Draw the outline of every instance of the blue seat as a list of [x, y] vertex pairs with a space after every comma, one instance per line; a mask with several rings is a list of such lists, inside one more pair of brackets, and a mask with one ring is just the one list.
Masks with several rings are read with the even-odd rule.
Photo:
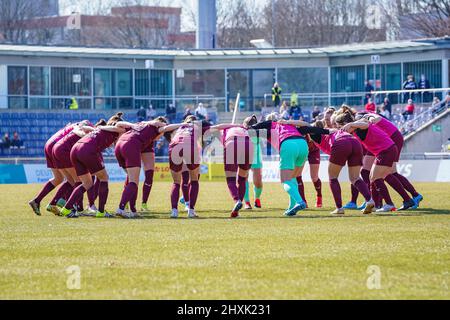
[[0, 118], [3, 119], [10, 119], [10, 113], [8, 112], [1, 112], [0, 114]]
[[37, 113], [36, 113], [32, 112], [34, 113], [29, 113], [28, 116], [29, 119], [36, 119], [37, 117]]

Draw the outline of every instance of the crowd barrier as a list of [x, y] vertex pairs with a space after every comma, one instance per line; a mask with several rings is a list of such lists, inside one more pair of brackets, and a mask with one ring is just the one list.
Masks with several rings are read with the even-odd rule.
[[[401, 160], [398, 165], [398, 171], [412, 181], [417, 182], [450, 182], [450, 159], [437, 159], [435, 160]], [[51, 172], [43, 162], [38, 164], [0, 164], [0, 184], [19, 184], [42, 183], [48, 180], [52, 176]], [[222, 180], [225, 178], [223, 164], [215, 163], [210, 164], [206, 163], [201, 165], [201, 180]], [[263, 165], [263, 181], [268, 182], [279, 182], [279, 163], [276, 161], [265, 161]], [[112, 182], [123, 182], [125, 179], [125, 173], [117, 163], [105, 163], [107, 171]], [[171, 181], [171, 176], [168, 163], [157, 163], [155, 169], [155, 181]], [[322, 181], [328, 181], [327, 166], [328, 168], [328, 161], [322, 161], [320, 167], [319, 176]], [[302, 175], [305, 182], [310, 181], [309, 166], [306, 164]], [[342, 181], [348, 181], [347, 169], [344, 168], [339, 179]], [[141, 181], [145, 180], [142, 172], [141, 172]]]

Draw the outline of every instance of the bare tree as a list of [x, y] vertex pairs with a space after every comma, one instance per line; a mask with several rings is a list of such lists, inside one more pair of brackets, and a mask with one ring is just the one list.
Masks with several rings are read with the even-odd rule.
[[379, 0], [380, 5], [387, 19], [391, 24], [395, 32], [396, 38], [409, 39], [413, 38], [434, 37], [441, 37], [450, 34], [450, 0], [398, 0], [391, 2]]
[[[34, 0], [2, 0], [0, 3], [0, 40], [5, 42], [18, 43], [29, 43], [34, 41], [34, 34], [30, 28], [30, 22], [34, 18], [45, 14], [42, 7], [38, 6]], [[47, 38], [44, 33], [40, 35], [44, 42]]]

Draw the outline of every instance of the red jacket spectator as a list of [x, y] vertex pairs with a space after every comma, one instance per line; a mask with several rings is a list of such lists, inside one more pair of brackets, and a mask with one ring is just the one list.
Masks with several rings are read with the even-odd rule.
[[365, 109], [367, 112], [376, 113], [376, 104], [371, 100], [373, 99], [369, 99], [367, 104], [365, 105]]
[[409, 113], [409, 114], [413, 114], [414, 113], [415, 105], [411, 102], [412, 103], [408, 103], [405, 108], [405, 111]]

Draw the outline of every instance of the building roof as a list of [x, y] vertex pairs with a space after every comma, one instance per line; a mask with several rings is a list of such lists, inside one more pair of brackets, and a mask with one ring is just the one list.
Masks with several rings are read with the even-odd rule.
[[350, 44], [344, 45], [313, 48], [284, 48], [262, 49], [251, 48], [249, 49], [221, 49], [199, 50], [153, 49], [133, 49], [111, 48], [79, 47], [57, 46], [44, 46], [0, 44], [0, 55], [39, 56], [51, 56], [101, 58], [142, 59], [156, 58], [161, 59], [193, 59], [197, 58], [204, 59], [242, 58], [253, 57], [265, 58], [282, 57], [304, 57], [308, 58], [317, 57], [336, 57], [340, 56], [376, 54], [399, 52], [406, 52], [439, 49], [450, 49], [450, 37], [432, 38], [415, 40]]

